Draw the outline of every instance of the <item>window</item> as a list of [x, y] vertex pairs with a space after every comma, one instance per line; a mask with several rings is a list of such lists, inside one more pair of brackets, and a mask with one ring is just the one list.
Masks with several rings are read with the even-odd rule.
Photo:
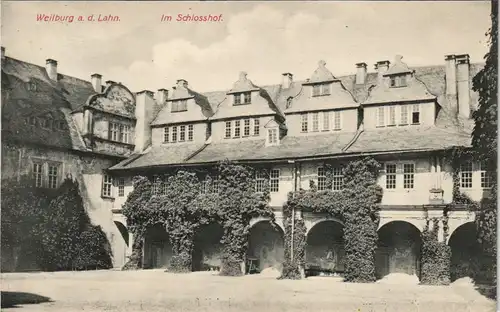
[[118, 123], [110, 122], [109, 125], [109, 130], [108, 139], [118, 142], [129, 143], [130, 133], [130, 126], [128, 125], [123, 125]]
[[278, 169], [272, 169], [270, 173], [270, 192], [279, 192], [279, 188], [280, 170]]
[[385, 126], [384, 113], [384, 107], [378, 107], [377, 110], [378, 110], [377, 115], [377, 127], [383, 127]]
[[389, 118], [387, 126], [392, 126], [396, 125], [396, 106], [392, 105], [388, 107], [389, 111]]
[[386, 189], [395, 189], [396, 187], [396, 164], [386, 164], [386, 175], [385, 173], [386, 179]]
[[406, 189], [410, 189], [414, 188], [414, 179], [415, 169], [415, 165], [411, 163], [407, 163], [403, 164], [403, 187]]
[[234, 99], [234, 105], [240, 105], [241, 103], [241, 94], [235, 94], [233, 95]]
[[278, 142], [278, 137], [277, 132], [278, 134], [278, 129], [274, 128], [275, 129], [268, 129], [268, 140], [269, 144], [277, 144]]
[[53, 189], [57, 188], [58, 178], [58, 167], [54, 165], [49, 165], [48, 168], [48, 187]]
[[313, 85], [313, 91], [312, 89], [313, 94], [312, 95], [313, 97], [318, 96], [320, 96], [321, 89], [321, 85], [317, 84], [315, 85]]
[[244, 104], [250, 104], [251, 102], [251, 92], [246, 92], [243, 94], [244, 98]]
[[323, 167], [319, 167], [317, 170], [317, 187], [318, 191], [326, 190], [326, 171]]
[[334, 111], [334, 130], [341, 130], [341, 112], [339, 111]]
[[479, 165], [479, 170], [481, 174], [481, 188], [490, 188], [492, 187], [491, 172], [488, 171], [488, 168], [486, 162], [480, 162]]
[[36, 118], [32, 116], [30, 116], [28, 120], [30, 125], [36, 125]]
[[334, 191], [338, 191], [342, 189], [343, 187], [343, 175], [342, 168], [340, 167], [335, 167], [333, 168], [332, 177], [332, 188]]
[[130, 126], [126, 125], [121, 125], [120, 130], [120, 141], [124, 143], [129, 143], [130, 131]]
[[28, 84], [28, 90], [31, 91], [36, 91], [37, 89], [37, 84], [35, 82], [31, 81]]
[[177, 101], [172, 101], [172, 105], [171, 112], [176, 112], [187, 111], [187, 100], [175, 100]]
[[400, 106], [401, 108], [400, 125], [407, 125], [408, 123], [408, 106], [406, 105], [402, 105]]
[[152, 194], [156, 195], [157, 194], [160, 192], [161, 188], [161, 182], [162, 182], [159, 176], [158, 175], [154, 175], [152, 178]]
[[323, 131], [327, 131], [330, 130], [330, 116], [329, 112], [323, 112]]
[[472, 162], [467, 162], [460, 165], [460, 184], [461, 188], [472, 188]]
[[33, 166], [33, 176], [35, 183], [35, 187], [42, 187], [42, 164], [38, 163], [34, 163]]
[[179, 133], [179, 142], [184, 142], [186, 137], [186, 129], [185, 125], [182, 125], [178, 128], [180, 128]]
[[57, 128], [60, 130], [64, 130], [66, 126], [66, 125], [65, 121], [61, 121], [57, 122]]
[[43, 128], [48, 129], [52, 128], [52, 119], [50, 118], [42, 118], [42, 122], [41, 123]]
[[169, 137], [170, 133], [169, 131], [169, 127], [164, 127], [164, 142], [167, 143], [169, 142]]
[[403, 87], [407, 86], [406, 80], [406, 76], [392, 76], [390, 79], [390, 86], [393, 87]]
[[254, 118], [254, 136], [259, 136], [260, 134], [260, 120], [256, 118], [255, 120]]
[[226, 121], [225, 124], [225, 138], [230, 138], [232, 133], [231, 128], [231, 121]]
[[188, 141], [193, 141], [194, 133], [194, 126], [192, 125], [188, 125]]
[[322, 87], [322, 95], [330, 95], [330, 84], [323, 84]]
[[308, 115], [306, 114], [302, 114], [301, 117], [301, 131], [304, 132], [308, 132]]
[[257, 170], [256, 173], [256, 192], [263, 192], [265, 184], [266, 176], [265, 172], [261, 170]]
[[412, 124], [419, 124], [420, 122], [420, 117], [419, 106], [418, 104], [414, 104], [413, 106], [412, 104]]
[[106, 174], [103, 175], [102, 195], [102, 196], [111, 197], [112, 191], [112, 177]]
[[318, 132], [319, 130], [319, 113], [317, 112], [312, 114], [313, 119], [312, 122], [312, 131], [314, 132]]
[[124, 178], [119, 178], [118, 181], [118, 197], [123, 197], [124, 195], [124, 185], [125, 183]]
[[172, 141], [173, 143], [177, 142], [177, 126], [173, 126], [172, 129]]
[[241, 124], [240, 120], [236, 120], [235, 122], [234, 137], [240, 137], [240, 124]]
[[167, 194], [168, 188], [167, 180], [165, 177], [161, 183], [161, 193], [162, 195], [166, 195]]
[[244, 134], [242, 135], [246, 136], [250, 136], [250, 119], [245, 119], [244, 122]]

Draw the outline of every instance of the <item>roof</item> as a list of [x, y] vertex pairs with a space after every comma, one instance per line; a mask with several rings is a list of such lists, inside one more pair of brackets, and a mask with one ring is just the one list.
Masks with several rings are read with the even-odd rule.
[[333, 76], [333, 75], [326, 67], [326, 63], [323, 59], [318, 62], [318, 67], [313, 73], [311, 77], [307, 83], [315, 83], [328, 82], [338, 79]]
[[[204, 94], [196, 92], [186, 86], [178, 85], [174, 90], [171, 97], [167, 100], [167, 105], [164, 105], [151, 124], [152, 126], [156, 126], [173, 123], [193, 122], [206, 120], [214, 114], [214, 110], [210, 101], [217, 102], [217, 98], [212, 95], [208, 96]], [[175, 112], [171, 112], [171, 102], [177, 100], [182, 100], [184, 99], [193, 99], [195, 104], [200, 108], [195, 110], [189, 109], [185, 111]]]
[[463, 132], [451, 131], [436, 126], [426, 127], [418, 127], [408, 126], [407, 128], [399, 127], [392, 129], [370, 129], [370, 131], [363, 131], [355, 141], [345, 152], [352, 153], [382, 152], [395, 151], [407, 151], [423, 149], [432, 149], [441, 150], [456, 146], [471, 146], [471, 138], [469, 134]]
[[228, 94], [235, 93], [253, 91], [255, 91], [259, 89], [257, 86], [252, 83], [252, 81], [247, 78], [247, 73], [245, 72], [240, 72], [239, 79], [234, 83], [232, 88], [231, 89], [228, 93]]
[[[86, 101], [89, 96], [95, 93], [90, 82], [59, 74], [57, 82], [51, 80], [47, 75], [44, 67], [21, 61], [6, 56], [2, 63], [2, 135], [4, 139], [42, 145], [52, 147], [88, 151], [71, 116], [71, 111]], [[64, 129], [45, 129], [39, 123], [30, 126], [27, 121], [29, 117], [36, 117], [38, 122], [45, 118], [51, 118], [57, 122], [63, 122]]]
[[404, 58], [400, 55], [396, 55], [394, 64], [390, 66], [386, 73], [383, 75], [386, 76], [402, 74], [410, 73], [413, 71], [411, 71], [406, 63], [402, 62], [402, 58]]

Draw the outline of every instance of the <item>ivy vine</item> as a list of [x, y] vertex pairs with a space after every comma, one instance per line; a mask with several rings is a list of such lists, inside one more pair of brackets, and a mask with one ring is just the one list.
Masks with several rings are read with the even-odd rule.
[[[309, 211], [326, 213], [341, 220], [344, 224], [344, 236], [346, 257], [345, 262], [345, 281], [352, 282], [375, 282], [375, 251], [377, 247], [377, 227], [379, 220], [378, 214], [379, 210], [378, 204], [382, 197], [382, 189], [377, 183], [380, 166], [378, 162], [371, 158], [351, 161], [343, 168], [343, 188], [340, 192], [331, 190], [333, 172], [332, 165], [326, 165], [328, 190], [318, 191], [313, 182], [309, 190], [302, 190], [290, 195], [284, 208], [285, 230], [291, 232], [290, 219], [296, 217], [291, 215], [290, 211]], [[299, 229], [294, 231], [294, 243], [298, 243], [298, 246], [294, 245], [294, 250], [298, 250], [300, 256], [292, 261], [289, 257], [285, 258], [283, 277], [297, 278], [298, 266], [306, 261], [302, 255], [306, 244], [305, 231], [301, 229], [300, 219], [294, 219], [295, 223], [299, 225]], [[291, 246], [291, 234], [285, 233], [285, 246]]]
[[[123, 209], [123, 213], [127, 219], [130, 229], [136, 237], [133, 246], [133, 254], [126, 268], [141, 268], [141, 261], [144, 235], [149, 227], [159, 223], [165, 225], [172, 247], [172, 256], [168, 270], [176, 272], [191, 272], [194, 235], [201, 226], [210, 223], [217, 223], [221, 225], [224, 231], [221, 241], [223, 245], [221, 275], [241, 275], [247, 249], [250, 226], [250, 220], [255, 217], [264, 217], [269, 218], [270, 222], [274, 222], [274, 214], [269, 206], [269, 190], [265, 182], [263, 186], [264, 192], [255, 192], [255, 170], [250, 167], [225, 161], [212, 168], [207, 168], [196, 172], [180, 169], [164, 177], [161, 187], [152, 188], [152, 183], [145, 177], [138, 177], [134, 179], [134, 189], [128, 197]], [[207, 182], [212, 187], [203, 187]]]

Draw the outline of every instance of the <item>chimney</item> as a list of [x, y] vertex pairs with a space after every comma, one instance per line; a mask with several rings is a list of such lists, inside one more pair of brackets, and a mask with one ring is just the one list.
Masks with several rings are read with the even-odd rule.
[[470, 118], [470, 90], [469, 73], [470, 69], [469, 56], [467, 53], [462, 55], [456, 55], [456, 61], [457, 65], [456, 74], [457, 83], [458, 103], [458, 111], [460, 115], [466, 118]]
[[1, 49], [1, 60], [4, 60], [5, 56], [5, 47], [2, 46]]
[[390, 63], [388, 60], [383, 60], [385, 61], [378, 61], [375, 65], [375, 69], [376, 69], [378, 73], [378, 77], [379, 81], [383, 78], [383, 73], [384, 75], [387, 71], [389, 67]]
[[168, 98], [168, 90], [163, 88], [158, 90], [156, 94], [156, 100], [158, 104], [158, 105], [163, 106], [166, 102]]
[[283, 73], [282, 76], [282, 88], [284, 89], [289, 89], [293, 81], [293, 75], [290, 73]]
[[91, 75], [91, 82], [93, 87], [95, 91], [95, 92], [100, 93], [102, 92], [102, 75], [95, 73]]
[[47, 59], [46, 62], [46, 70], [47, 74], [51, 80], [57, 81], [57, 75], [58, 77], [57, 68], [57, 61], [52, 59]]
[[456, 56], [454, 55], [446, 55], [445, 58], [445, 67], [446, 95], [449, 96], [456, 96], [457, 92], [457, 85], [456, 60]]
[[366, 77], [367, 73], [367, 64], [363, 62], [356, 64], [357, 71], [356, 72], [356, 84], [365, 84]]
[[178, 87], [182, 87], [186, 88], [188, 87], [188, 83], [187, 81], [183, 79], [179, 79], [178, 81], [177, 79], [177, 85]]
[[154, 92], [147, 90], [136, 93], [136, 102], [135, 113], [136, 121], [134, 142], [132, 143], [135, 145], [134, 152], [142, 152], [151, 144], [152, 138], [152, 133], [150, 124], [153, 120], [157, 109], [156, 101], [154, 99]]
[[116, 82], [113, 82], [115, 81], [109, 80], [105, 82], [106, 84], [106, 88], [107, 88]]

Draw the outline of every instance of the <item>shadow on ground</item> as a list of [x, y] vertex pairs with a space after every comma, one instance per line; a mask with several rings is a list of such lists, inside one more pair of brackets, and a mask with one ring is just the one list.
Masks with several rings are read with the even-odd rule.
[[477, 291], [482, 295], [490, 299], [495, 300], [496, 300], [496, 288], [495, 286], [480, 284], [475, 284], [474, 288]]
[[50, 298], [43, 296], [31, 293], [23, 292], [19, 292], [1, 291], [1, 308], [9, 308], [16, 307], [20, 305], [31, 304], [38, 304], [52, 301]]

